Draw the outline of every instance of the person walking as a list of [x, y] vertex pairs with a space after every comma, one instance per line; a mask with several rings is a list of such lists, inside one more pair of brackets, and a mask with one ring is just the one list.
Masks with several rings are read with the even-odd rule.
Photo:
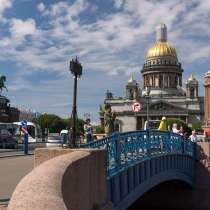
[[92, 139], [93, 129], [91, 123], [90, 124], [91, 120], [89, 119], [87, 119], [84, 125], [84, 130], [86, 141], [86, 143], [89, 143]]

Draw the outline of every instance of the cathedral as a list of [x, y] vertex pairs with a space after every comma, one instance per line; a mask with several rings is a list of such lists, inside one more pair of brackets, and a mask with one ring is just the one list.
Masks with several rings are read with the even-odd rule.
[[[157, 29], [156, 34], [156, 41], [151, 48], [148, 49], [145, 61], [140, 72], [143, 78], [143, 84], [140, 86], [133, 76], [130, 77], [126, 85], [126, 95], [123, 97], [113, 97], [112, 93], [108, 91], [103, 105], [110, 104], [113, 110], [116, 114], [116, 124], [117, 130], [121, 132], [143, 129], [147, 117], [151, 120], [160, 120], [163, 116], [167, 118], [178, 118], [184, 121], [188, 124], [190, 124], [203, 121], [204, 113], [204, 97], [199, 96], [198, 90], [199, 84], [197, 79], [191, 74], [185, 83], [183, 85], [182, 75], [184, 71], [177, 55], [176, 50], [167, 40], [167, 28], [165, 24], [161, 24]], [[140, 109], [137, 113], [132, 110], [132, 105], [136, 102], [140, 104]], [[104, 106], [100, 106], [100, 115], [101, 123], [103, 123]]]

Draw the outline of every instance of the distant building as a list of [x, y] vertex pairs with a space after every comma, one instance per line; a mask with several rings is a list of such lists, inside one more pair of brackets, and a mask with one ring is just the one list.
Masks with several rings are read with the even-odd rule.
[[20, 113], [19, 114], [19, 121], [23, 120], [32, 121], [36, 116], [35, 117], [36, 113], [36, 112], [29, 109], [19, 109]]
[[[196, 78], [192, 75], [190, 75], [185, 84], [185, 88], [183, 88], [182, 75], [184, 71], [181, 64], [178, 59], [176, 50], [167, 40], [167, 28], [165, 24], [161, 24], [157, 29], [157, 34], [156, 41], [147, 53], [145, 62], [142, 67], [141, 72], [143, 79], [143, 83], [140, 87], [136, 80], [131, 75], [125, 88], [126, 90], [126, 96], [118, 98], [114, 97], [112, 93], [108, 92], [104, 101], [104, 104], [110, 104], [114, 112], [115, 110], [117, 117], [116, 126], [119, 131], [127, 131], [139, 129], [142, 129], [146, 120], [147, 113], [145, 93], [146, 87], [150, 89], [149, 112], [149, 119], [154, 120], [160, 120], [164, 116], [168, 118], [179, 118], [188, 123], [202, 122], [204, 117], [204, 97], [199, 96], [198, 90], [199, 84]], [[132, 104], [135, 102], [139, 102], [142, 107], [140, 111], [135, 114], [132, 110]], [[100, 112], [101, 123], [103, 124], [103, 117], [104, 109], [101, 105]]]

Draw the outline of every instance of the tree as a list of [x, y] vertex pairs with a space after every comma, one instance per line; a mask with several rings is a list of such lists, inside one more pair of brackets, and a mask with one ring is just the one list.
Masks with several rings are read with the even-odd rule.
[[[58, 116], [53, 114], [49, 114], [45, 113], [40, 116], [38, 120], [38, 124], [39, 124], [42, 130], [42, 135], [43, 133], [44, 135], [46, 127], [48, 129], [50, 133], [58, 133], [63, 129], [69, 129], [71, 127], [72, 123], [72, 121], [68, 118], [63, 119]], [[76, 125], [77, 133], [80, 134], [84, 132], [83, 129], [84, 121], [82, 119], [78, 119]]]

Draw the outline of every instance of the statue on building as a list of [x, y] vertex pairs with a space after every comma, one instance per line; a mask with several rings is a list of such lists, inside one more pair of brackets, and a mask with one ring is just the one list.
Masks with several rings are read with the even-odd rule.
[[4, 76], [0, 76], [0, 93], [2, 93], [3, 89], [6, 89], [8, 91], [5, 85], [6, 80], [6, 76], [2, 75]]
[[105, 105], [104, 121], [105, 132], [106, 136], [107, 136], [111, 135], [114, 131], [114, 124], [116, 116], [114, 112], [112, 112], [111, 108], [112, 107], [108, 104]]
[[106, 95], [106, 99], [112, 99], [113, 97], [113, 93], [108, 90], [107, 89]]

